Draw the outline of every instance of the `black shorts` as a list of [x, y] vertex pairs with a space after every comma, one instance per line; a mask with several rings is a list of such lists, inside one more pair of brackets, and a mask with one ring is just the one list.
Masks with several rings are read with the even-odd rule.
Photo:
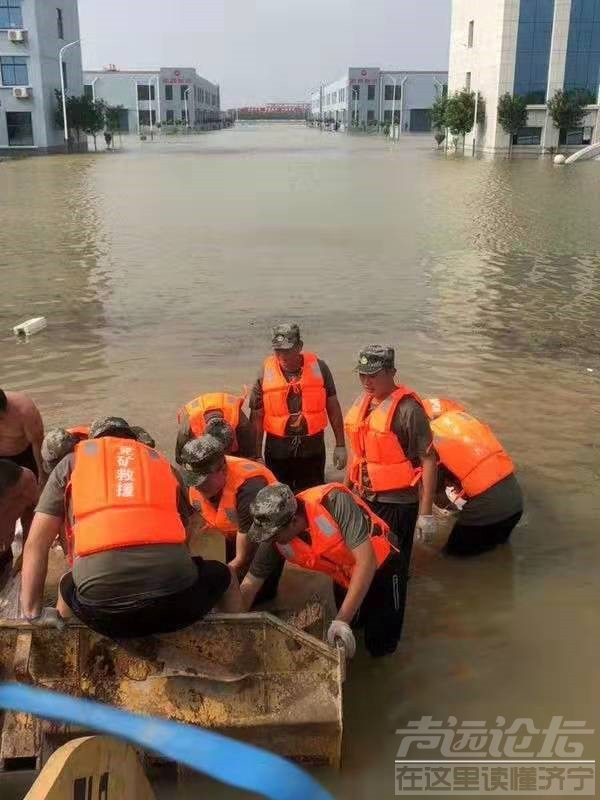
[[26, 449], [19, 454], [10, 456], [0, 456], [0, 458], [10, 461], [20, 466], [31, 470], [36, 477], [39, 477], [37, 464], [34, 455], [32, 446], [30, 444]]
[[[372, 657], [381, 657], [394, 653], [401, 637], [405, 611], [408, 577], [408, 563], [403, 553], [392, 552], [384, 563], [377, 569], [370, 587], [356, 616], [352, 623], [352, 627], [364, 627], [365, 646]], [[334, 583], [334, 593], [338, 611], [346, 595], [346, 591]]]
[[460, 519], [453, 529], [444, 550], [448, 555], [465, 557], [479, 555], [507, 542], [513, 530], [521, 518], [523, 512], [519, 512], [509, 517], [492, 524], [474, 526], [460, 525]]
[[135, 638], [180, 630], [203, 618], [216, 604], [230, 586], [231, 574], [228, 568], [220, 562], [193, 557], [198, 573], [197, 581], [186, 589], [172, 594], [141, 600], [130, 608], [109, 610], [109, 608], [86, 604], [79, 600], [77, 590], [70, 572], [63, 576], [60, 585], [60, 592], [63, 599], [78, 619], [100, 634], [115, 639]]
[[325, 481], [325, 469], [326, 455], [324, 445], [321, 453], [312, 456], [304, 457], [290, 457], [282, 459], [271, 457], [267, 446], [265, 450], [265, 463], [279, 481], [289, 486], [292, 491], [296, 493], [315, 486], [322, 485]]
[[385, 503], [374, 500], [366, 501], [372, 511], [389, 525], [391, 532], [396, 535], [399, 548], [410, 566], [415, 527], [418, 516], [418, 503]]

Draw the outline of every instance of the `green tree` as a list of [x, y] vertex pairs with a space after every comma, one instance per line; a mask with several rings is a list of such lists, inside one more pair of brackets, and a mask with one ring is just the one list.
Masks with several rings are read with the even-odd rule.
[[[454, 137], [463, 136], [463, 151], [464, 153], [465, 135], [473, 129], [475, 118], [475, 92], [464, 89], [457, 92], [448, 98], [445, 117], [446, 124], [451, 133]], [[481, 94], [478, 94], [477, 107], [477, 120], [478, 124], [482, 124], [485, 120], [485, 104]]]
[[[103, 101], [94, 101], [84, 94], [80, 96], [71, 95], [66, 97], [66, 110], [68, 131], [74, 134], [78, 142], [83, 132], [93, 136], [96, 149], [97, 149], [96, 140], [97, 133], [104, 127], [104, 113], [105, 105]], [[62, 93], [55, 89], [56, 105], [54, 116], [56, 124], [62, 128], [63, 123]]]
[[116, 131], [121, 132], [120, 124], [121, 114], [125, 109], [123, 105], [111, 106], [106, 104], [104, 113], [105, 121], [105, 125], [107, 130], [113, 133]]
[[446, 115], [448, 102], [448, 98], [446, 94], [437, 97], [431, 109], [431, 118], [432, 128], [437, 131], [442, 131], [447, 127], [446, 120]]
[[509, 158], [512, 154], [513, 137], [520, 129], [526, 126], [527, 122], [527, 106], [525, 98], [519, 95], [513, 95], [506, 93], [499, 98], [498, 107], [498, 121], [505, 133], [509, 135]]
[[104, 128], [105, 122], [105, 104], [102, 100], [94, 101], [84, 95], [79, 98], [81, 104], [82, 126], [82, 130], [87, 134], [93, 137], [95, 150], [97, 151], [97, 134]]
[[578, 92], [565, 92], [559, 89], [548, 102], [548, 110], [553, 120], [554, 125], [560, 132], [564, 131], [566, 133], [580, 126], [585, 116], [586, 97]]

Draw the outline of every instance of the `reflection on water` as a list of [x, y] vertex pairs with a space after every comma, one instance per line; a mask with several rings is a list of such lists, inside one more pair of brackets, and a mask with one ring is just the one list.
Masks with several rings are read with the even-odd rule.
[[[82, 423], [99, 413], [119, 413], [152, 430], [164, 449], [172, 450], [176, 407], [202, 390], [237, 388], [252, 381], [269, 343], [268, 328], [275, 321], [292, 317], [303, 326], [305, 343], [329, 361], [345, 406], [357, 391], [352, 358], [363, 343], [382, 339], [396, 345], [400, 378], [425, 393], [448, 393], [491, 423], [517, 462], [528, 503], [525, 520], [515, 534], [512, 553], [494, 553], [467, 564], [437, 560], [421, 565], [411, 584], [411, 606], [403, 648], [394, 658], [377, 663], [359, 655], [352, 668], [346, 692], [345, 764], [340, 777], [317, 772], [342, 798], [393, 797], [394, 730], [423, 715], [477, 719], [532, 717], [545, 724], [554, 713], [593, 723], [598, 693], [590, 667], [600, 656], [595, 629], [600, 412], [598, 407], [600, 279], [600, 167], [593, 163], [556, 171], [549, 163], [444, 159], [431, 150], [429, 139], [408, 137], [395, 147], [383, 141], [328, 134], [289, 125], [244, 127], [198, 138], [147, 144], [113, 155], [36, 159], [0, 166], [0, 250], [5, 289], [0, 296], [2, 385], [31, 391], [51, 423]], [[13, 341], [11, 325], [36, 313], [48, 316], [49, 328], [24, 345]]]

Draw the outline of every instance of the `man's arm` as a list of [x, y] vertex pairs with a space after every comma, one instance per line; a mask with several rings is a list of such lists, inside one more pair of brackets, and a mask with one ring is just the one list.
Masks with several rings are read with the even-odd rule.
[[34, 457], [38, 470], [38, 480], [40, 487], [45, 484], [47, 477], [43, 465], [41, 454], [41, 448], [44, 436], [44, 430], [43, 421], [40, 413], [33, 401], [28, 400], [27, 407], [24, 414], [24, 429], [28, 440], [32, 447]]
[[40, 615], [42, 610], [44, 585], [47, 573], [49, 551], [61, 528], [63, 519], [44, 513], [36, 512], [24, 547], [21, 588], [21, 604], [23, 616], [27, 618], [34, 618]]
[[252, 389], [249, 401], [250, 415], [250, 423], [254, 445], [254, 458], [258, 459], [262, 458], [264, 429], [263, 425], [264, 421], [264, 414], [262, 384], [262, 373], [256, 381]]
[[190, 428], [189, 418], [184, 411], [184, 415], [179, 425], [177, 435], [175, 449], [175, 459], [178, 464], [181, 464], [181, 452], [186, 443], [193, 438]]
[[272, 572], [279, 568], [281, 557], [272, 544], [267, 542], [259, 545], [257, 549], [249, 569], [241, 584], [241, 590], [244, 607], [246, 611], [250, 609], [258, 593], [265, 582]]
[[252, 544], [248, 541], [248, 536], [239, 530], [236, 535], [236, 553], [235, 558], [227, 565], [237, 573], [247, 565], [251, 558], [255, 549]]
[[427, 455], [421, 458], [423, 472], [422, 477], [419, 510], [419, 515], [430, 516], [432, 513], [433, 500], [436, 488], [437, 480], [437, 459], [434, 451], [430, 451]]
[[367, 539], [351, 551], [355, 559], [355, 564], [346, 596], [338, 613], [336, 619], [346, 623], [349, 625], [356, 614], [368, 591], [376, 571], [377, 566], [374, 552], [370, 539]]
[[340, 404], [336, 394], [327, 398], [326, 403], [327, 414], [335, 437], [336, 447], [345, 447], [344, 419]]
[[242, 594], [243, 611], [249, 611], [252, 606], [257, 595], [265, 582], [265, 579], [255, 577], [249, 572], [244, 578], [240, 586], [241, 596]]

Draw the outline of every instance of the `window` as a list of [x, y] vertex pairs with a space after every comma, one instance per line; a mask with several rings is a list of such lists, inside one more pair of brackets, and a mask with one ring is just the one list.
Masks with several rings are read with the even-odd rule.
[[369, 109], [367, 112], [367, 122], [373, 122], [374, 120], [375, 114], [373, 109]]
[[30, 112], [6, 112], [6, 118], [9, 146], [30, 146], [34, 145], [32, 123], [32, 116]]
[[139, 110], [139, 122], [140, 126], [150, 126], [150, 119], [152, 119], [152, 124], [155, 125], [156, 123], [156, 110], [152, 109], [150, 118], [150, 110]]
[[559, 142], [560, 145], [574, 146], [575, 145], [586, 145], [590, 144], [593, 133], [593, 128], [585, 127], [581, 127], [576, 129], [568, 131], [568, 132], [564, 129], [560, 131]]
[[63, 15], [61, 7], [56, 9], [57, 15], [57, 34], [59, 39], [64, 39], [64, 32]]
[[385, 86], [385, 100], [388, 101], [394, 100], [394, 93], [395, 95], [395, 100], [401, 100], [401, 95], [402, 87], [396, 83], [395, 88], [395, 94], [394, 91], [394, 85], [389, 85], [389, 84]]
[[472, 73], [467, 71], [465, 79], [465, 87], [468, 93], [472, 90], [471, 89]]
[[180, 98], [182, 101], [185, 100], [186, 96], [186, 92], [188, 88], [189, 87], [185, 85], [181, 85], [180, 88]]
[[541, 141], [542, 127], [526, 127], [518, 130], [518, 132], [513, 135], [513, 145], [527, 146], [530, 145], [540, 145]]
[[358, 85], [353, 85], [352, 88], [352, 100], [359, 100], [360, 98], [360, 86]]
[[15, 29], [23, 28], [21, 0], [0, 0], [0, 29]]
[[143, 84], [137, 83], [137, 93], [139, 101], [147, 101], [155, 99], [155, 88], [154, 84]]
[[171, 125], [174, 124], [174, 110], [170, 109], [166, 111], [166, 123]]
[[173, 99], [173, 86], [171, 85], [165, 85], [165, 100], [170, 101], [174, 100]]
[[84, 94], [87, 99], [93, 100], [93, 88], [91, 84], [85, 84], [84, 87]]
[[187, 124], [187, 117], [186, 110], [184, 109], [182, 109], [181, 116], [181, 120], [183, 124]]
[[468, 29], [468, 47], [471, 48], [473, 47], [474, 31], [474, 20], [470, 20], [469, 22]]
[[[392, 118], [392, 111], [393, 110], [389, 109], [384, 111], [384, 122], [391, 124]], [[399, 124], [400, 120], [400, 110], [396, 109], [394, 112], [394, 120], [395, 124]]]
[[20, 56], [2, 56], [0, 59], [0, 67], [3, 86], [27, 86], [29, 82], [28, 77], [27, 58]]
[[368, 100], [374, 100], [375, 98], [375, 85], [368, 85]]
[[67, 65], [65, 61], [61, 62], [63, 81], [65, 91], [65, 93], [68, 88], [68, 80]]
[[543, 104], [546, 99], [555, 0], [521, 0], [519, 18], [514, 86], [514, 93], [525, 97], [528, 103]]
[[589, 103], [597, 103], [598, 83], [600, 76], [600, 0], [573, 0], [571, 8], [564, 86], [566, 91], [579, 91]]

